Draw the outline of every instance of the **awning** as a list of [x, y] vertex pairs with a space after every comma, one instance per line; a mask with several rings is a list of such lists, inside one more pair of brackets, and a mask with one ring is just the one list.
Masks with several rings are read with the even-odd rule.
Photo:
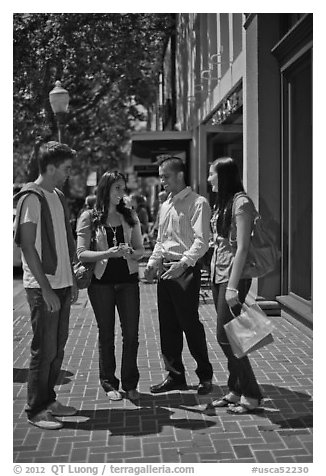
[[145, 131], [147, 132], [134, 133], [131, 137], [131, 161], [135, 172], [140, 176], [150, 176], [158, 174], [158, 161], [166, 155], [175, 155], [183, 159], [187, 165], [190, 157], [190, 146], [192, 138], [192, 134], [187, 131]]
[[170, 154], [176, 151], [180, 151], [180, 152], [188, 150], [190, 142], [192, 139], [192, 134], [188, 131], [145, 131], [147, 132], [136, 133], [132, 134], [131, 139], [132, 143], [131, 154], [136, 157], [152, 159], [156, 163], [156, 157], [161, 154], [165, 153]]

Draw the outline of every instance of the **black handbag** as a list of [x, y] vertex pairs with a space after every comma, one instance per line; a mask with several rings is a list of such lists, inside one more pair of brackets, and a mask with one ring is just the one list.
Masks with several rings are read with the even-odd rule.
[[[96, 262], [81, 262], [79, 259], [73, 266], [73, 268], [77, 284], [78, 289], [83, 289], [88, 288], [91, 282], [95, 267]], [[96, 251], [96, 232], [94, 222], [94, 215], [93, 211], [90, 211], [91, 226], [91, 230], [90, 251]]]

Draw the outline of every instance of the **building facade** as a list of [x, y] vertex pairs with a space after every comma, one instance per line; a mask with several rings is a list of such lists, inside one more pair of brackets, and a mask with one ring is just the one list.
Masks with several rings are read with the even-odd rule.
[[[171, 36], [164, 58], [160, 89], [158, 110], [161, 114], [160, 120], [153, 121], [157, 130], [138, 134], [133, 139], [133, 151], [151, 158], [153, 165], [161, 154], [174, 153], [184, 159], [189, 169], [189, 182], [195, 190], [212, 200], [207, 184], [208, 165], [219, 156], [229, 155], [235, 158], [242, 172], [244, 186], [276, 237], [283, 256], [278, 268], [274, 273], [253, 282], [251, 297], [260, 300], [265, 307], [280, 308], [285, 315], [291, 315], [312, 325], [312, 44], [313, 22], [312, 14], [181, 13], [175, 15], [175, 33]], [[144, 151], [138, 151], [142, 144]]]

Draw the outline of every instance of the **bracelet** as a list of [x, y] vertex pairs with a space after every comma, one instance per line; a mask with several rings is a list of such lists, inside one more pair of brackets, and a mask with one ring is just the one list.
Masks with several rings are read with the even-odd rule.
[[232, 291], [237, 293], [238, 295], [239, 291], [237, 289], [229, 287], [226, 287], [227, 292], [228, 291]]

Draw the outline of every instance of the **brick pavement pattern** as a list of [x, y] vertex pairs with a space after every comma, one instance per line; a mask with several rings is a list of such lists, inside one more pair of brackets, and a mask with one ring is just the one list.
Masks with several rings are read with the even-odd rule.
[[[265, 397], [262, 412], [248, 415], [229, 415], [224, 407], [207, 416], [203, 411], [205, 405], [225, 392], [227, 379], [226, 360], [216, 341], [215, 335], [216, 317], [210, 291], [206, 300], [201, 299], [200, 315], [206, 331], [209, 353], [214, 370], [214, 392], [207, 396], [198, 396], [196, 392], [197, 380], [194, 362], [185, 343], [184, 354], [189, 390], [153, 395], [149, 392], [150, 383], [159, 383], [166, 375], [160, 354], [160, 348], [155, 285], [141, 282], [141, 305], [139, 361], [141, 398], [137, 405], [125, 399], [117, 402], [110, 402], [100, 386], [98, 376], [97, 325], [85, 291], [81, 291], [79, 301], [72, 307], [69, 337], [57, 392], [61, 403], [75, 406], [79, 410], [76, 416], [63, 418], [65, 426], [57, 431], [43, 431], [28, 424], [24, 410], [31, 334], [28, 310], [23, 292], [14, 297], [14, 438], [13, 461], [17, 463], [177, 463], [312, 463], [312, 331], [302, 324], [279, 317], [272, 317], [275, 324], [274, 343], [252, 354], [251, 361]], [[121, 351], [121, 332], [117, 317], [117, 362], [119, 370]]]

